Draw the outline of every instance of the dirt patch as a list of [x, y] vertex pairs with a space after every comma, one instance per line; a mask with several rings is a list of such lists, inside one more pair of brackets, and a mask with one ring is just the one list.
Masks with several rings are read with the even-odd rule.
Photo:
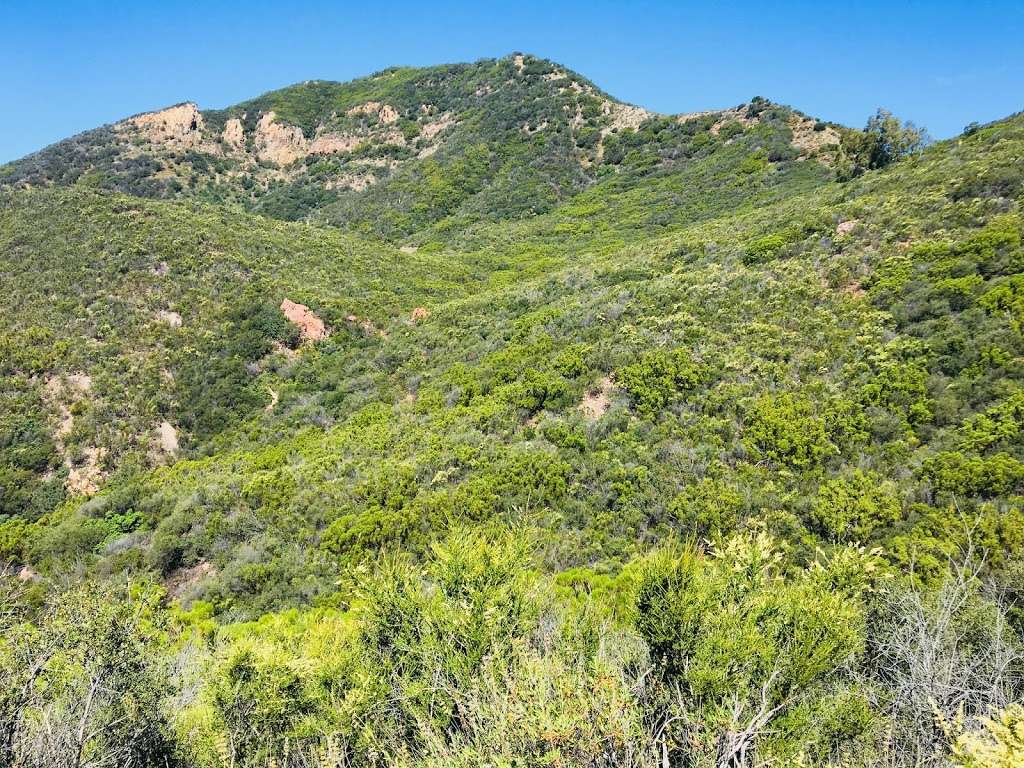
[[54, 432], [56, 447], [60, 453], [66, 454], [66, 447], [62, 440], [72, 431], [74, 419], [69, 407], [87, 395], [91, 391], [92, 382], [90, 377], [83, 373], [73, 373], [65, 376], [52, 376], [48, 377], [44, 386], [44, 400], [57, 412], [59, 420]]
[[866, 296], [866, 292], [859, 281], [854, 281], [842, 288], [842, 292], [844, 295], [854, 299], [860, 299]]
[[164, 583], [168, 592], [172, 597], [179, 598], [196, 586], [202, 581], [216, 573], [216, 566], [204, 560], [191, 567], [177, 569], [169, 575]]
[[284, 345], [277, 341], [272, 342], [272, 349], [274, 354], [280, 354], [289, 360], [293, 360], [297, 358], [299, 354], [299, 352]]
[[180, 314], [173, 311], [161, 310], [157, 312], [157, 319], [174, 329], [179, 329], [182, 325], [182, 318]]
[[346, 317], [346, 321], [353, 325], [357, 325], [361, 328], [365, 335], [370, 336], [376, 335], [384, 339], [388, 338], [387, 332], [381, 329], [377, 328], [371, 320], [367, 318], [361, 318], [355, 314], [351, 314]]
[[304, 341], [319, 341], [328, 335], [323, 321], [319, 318], [304, 305], [293, 302], [286, 298], [282, 302], [280, 309], [286, 318], [299, 328], [300, 334]]
[[427, 141], [432, 141], [435, 137], [454, 123], [454, 119], [450, 115], [446, 113], [437, 120], [422, 125], [421, 130], [421, 137]]
[[66, 380], [68, 384], [74, 392], [80, 395], [85, 395], [91, 391], [92, 383], [91, 377], [84, 373], [74, 373], [67, 375]]
[[854, 218], [850, 220], [841, 222], [837, 226], [835, 232], [836, 236], [842, 236], [850, 234], [857, 226], [860, 222]]
[[[106, 476], [101, 467], [101, 463], [106, 453], [106, 448], [90, 446], [83, 449], [83, 459], [81, 465], [70, 469], [66, 483], [66, 487], [69, 492], [80, 495], [91, 496], [98, 492], [100, 484]], [[70, 463], [70, 459], [65, 458], [66, 463]]]
[[168, 421], [162, 421], [157, 428], [158, 445], [163, 452], [169, 455], [176, 455], [179, 450], [179, 442], [177, 433], [174, 427]]
[[377, 183], [378, 179], [373, 173], [364, 173], [362, 174], [345, 174], [339, 177], [334, 181], [327, 185], [327, 189], [347, 189], [360, 192]]
[[587, 391], [578, 407], [586, 419], [590, 421], [595, 421], [605, 414], [611, 405], [611, 394], [613, 390], [613, 385], [610, 377], [605, 377]]

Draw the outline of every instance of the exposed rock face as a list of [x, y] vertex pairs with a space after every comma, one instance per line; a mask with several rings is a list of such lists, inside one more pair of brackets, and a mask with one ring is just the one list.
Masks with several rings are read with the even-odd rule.
[[276, 114], [272, 111], [263, 115], [258, 122], [254, 136], [257, 156], [261, 160], [270, 161], [282, 166], [287, 165], [306, 155], [309, 150], [309, 144], [303, 134], [301, 128], [276, 122]]
[[399, 115], [396, 109], [389, 105], [380, 102], [370, 101], [352, 108], [348, 110], [346, 114], [351, 117], [362, 114], [365, 115], [376, 115], [382, 124], [386, 125], [394, 123], [399, 119]]
[[828, 150], [838, 148], [841, 142], [841, 135], [831, 126], [825, 124], [821, 130], [815, 130], [815, 126], [819, 124], [815, 120], [794, 115], [790, 123], [790, 127], [793, 135], [792, 144], [799, 150], [802, 157], [809, 157]]
[[280, 307], [282, 312], [288, 320], [298, 327], [303, 341], [319, 341], [327, 336], [326, 327], [322, 320], [313, 313], [304, 305], [293, 302], [285, 297]]
[[155, 112], [145, 113], [128, 119], [124, 124], [139, 131], [146, 139], [155, 143], [171, 144], [186, 147], [196, 147], [202, 142], [203, 118], [196, 104], [189, 102]]
[[239, 118], [231, 118], [226, 122], [222, 137], [223, 141], [233, 149], [238, 150], [242, 148], [244, 144], [244, 130], [242, 122]]
[[366, 138], [355, 135], [340, 133], [326, 133], [315, 138], [309, 148], [309, 154], [328, 154], [344, 152], [349, 152], [355, 149]]
[[621, 130], [627, 128], [635, 129], [648, 119], [655, 117], [656, 113], [635, 106], [612, 102], [605, 99], [602, 105], [602, 114], [610, 117], [609, 124], [600, 129], [600, 139], [596, 148], [596, 155], [598, 160], [603, 159], [604, 149], [603, 139], [615, 130]]
[[611, 117], [608, 128], [603, 130], [603, 132], [613, 129], [636, 128], [649, 119], [656, 116], [656, 114], [640, 107], [624, 104], [611, 102], [606, 100], [602, 106], [602, 113]]

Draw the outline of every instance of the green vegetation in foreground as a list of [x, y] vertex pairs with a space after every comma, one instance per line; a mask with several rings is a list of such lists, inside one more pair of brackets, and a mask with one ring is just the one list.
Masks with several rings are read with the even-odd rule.
[[[0, 765], [261, 766], [1016, 766], [1021, 759], [1024, 682], [1024, 215], [1024, 118], [1014, 117], [919, 151], [914, 134], [881, 114], [865, 133], [851, 132], [836, 168], [793, 153], [789, 110], [757, 100], [758, 121], [720, 128], [653, 117], [602, 144], [610, 169], [528, 216], [498, 209], [482, 186], [456, 206], [401, 211], [387, 195], [402, 189], [450, 200], [448, 187], [408, 170], [349, 208], [332, 204], [304, 223], [286, 223], [196, 201], [151, 201], [77, 186], [5, 191], [0, 198], [0, 288], [14, 305], [0, 319], [0, 555], [12, 572], [0, 582]], [[357, 82], [272, 93], [249, 111], [273, 109], [307, 131]], [[309, 306], [331, 330], [326, 339], [304, 344], [277, 308], [285, 297]], [[424, 100], [419, 69], [384, 72], [390, 99]], [[159, 447], [161, 422], [177, 430], [178, 451]], [[90, 468], [100, 490], [85, 494], [72, 481]], [[509, 174], [526, 158], [509, 150]], [[417, 250], [387, 244], [397, 233]]]

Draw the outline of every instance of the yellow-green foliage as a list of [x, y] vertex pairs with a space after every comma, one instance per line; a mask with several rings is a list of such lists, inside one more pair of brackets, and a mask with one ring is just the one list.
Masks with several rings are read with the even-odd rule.
[[1005, 709], [981, 720], [979, 727], [969, 730], [964, 730], [956, 736], [952, 746], [953, 757], [955, 764], [967, 768], [1012, 768], [1024, 764], [1024, 707], [1013, 703]]

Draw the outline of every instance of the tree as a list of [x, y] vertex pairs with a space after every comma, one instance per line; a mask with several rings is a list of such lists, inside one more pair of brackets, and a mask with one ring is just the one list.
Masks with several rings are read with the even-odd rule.
[[930, 141], [927, 131], [908, 121], [902, 122], [889, 111], [879, 107], [875, 115], [869, 118], [863, 132], [849, 131], [842, 136], [842, 145], [851, 164], [840, 176], [851, 178], [867, 170], [883, 168], [901, 159], [920, 152]]

